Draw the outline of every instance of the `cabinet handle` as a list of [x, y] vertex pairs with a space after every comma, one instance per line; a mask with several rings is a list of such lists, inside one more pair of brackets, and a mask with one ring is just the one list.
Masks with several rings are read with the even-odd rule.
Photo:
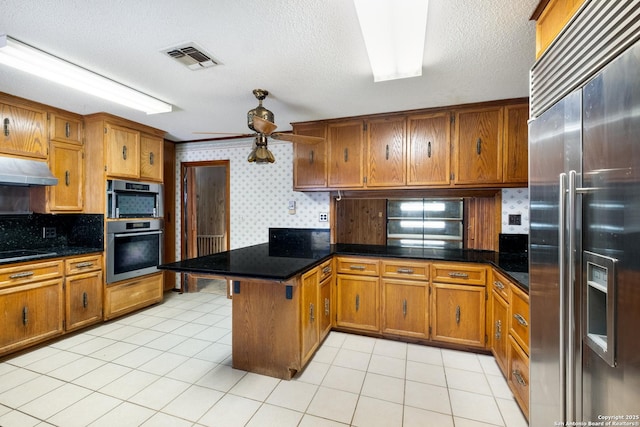
[[458, 324], [460, 323], [460, 319], [461, 311], [459, 304], [456, 308], [456, 323]]
[[83, 308], [87, 308], [88, 304], [88, 296], [86, 292], [83, 292], [82, 299]]
[[409, 268], [398, 268], [397, 271], [397, 273], [404, 274], [413, 274], [414, 272], [414, 270]]
[[9, 118], [5, 118], [3, 122], [4, 133], [5, 137], [8, 137], [10, 134], [9, 126], [10, 124], [10, 120]]
[[75, 265], [75, 268], [84, 268], [91, 267], [95, 264], [94, 263], [90, 261], [85, 261], [87, 262], [80, 262]]
[[506, 289], [505, 288], [504, 284], [503, 284], [499, 281], [494, 281], [494, 286], [499, 289], [502, 290]]
[[26, 326], [28, 322], [28, 307], [24, 306], [22, 312], [22, 322], [24, 326]]
[[482, 144], [481, 138], [478, 138], [476, 144], [476, 151], [479, 156], [481, 153], [481, 142]]
[[315, 319], [314, 314], [314, 307], [313, 303], [310, 303], [310, 310], [309, 308], [310, 316], [310, 321], [313, 322], [314, 322]]
[[428, 147], [427, 152], [428, 158], [431, 158], [432, 151], [431, 150], [431, 141], [428, 141]]
[[154, 154], [155, 153], [151, 152], [149, 154], [149, 163], [150, 165], [154, 165]]
[[344, 151], [344, 162], [348, 162], [348, 148], [345, 148]]
[[387, 143], [385, 151], [385, 156], [386, 160], [389, 160], [389, 146]]
[[329, 316], [330, 314], [330, 302], [329, 298], [325, 298], [324, 302], [325, 316]]
[[495, 338], [498, 340], [502, 339], [501, 338], [501, 320], [497, 320], [495, 323], [496, 332], [495, 333]]
[[402, 307], [403, 311], [403, 317], [405, 317], [406, 319], [407, 313], [407, 300], [405, 299], [404, 298]]
[[66, 122], [65, 125], [65, 135], [68, 139], [71, 135], [71, 127], [69, 122]]
[[527, 384], [522, 375], [520, 371], [516, 369], [515, 368], [512, 372], [513, 378], [514, 376], [519, 385], [523, 386], [523, 387], [527, 386]]
[[65, 171], [65, 185], [68, 186], [70, 185], [70, 173], [67, 169], [67, 171]]
[[312, 164], [313, 164], [314, 160], [314, 150], [311, 150], [310, 152], [309, 159], [309, 163]]
[[127, 147], [128, 146], [124, 145], [122, 150], [122, 154], [123, 160], [126, 160], [127, 158]]
[[352, 270], [364, 271], [366, 268], [365, 266], [361, 265], [350, 265], [349, 269], [350, 268]]
[[469, 277], [467, 273], [459, 272], [449, 272], [448, 275], [453, 278], [462, 278], [466, 279]]
[[521, 325], [525, 327], [528, 327], [528, 323], [523, 316], [518, 313], [517, 313], [512, 316], [518, 321], [518, 323]]
[[32, 271], [26, 271], [24, 272], [16, 273], [9, 276], [10, 279], [15, 279], [29, 277], [34, 275], [34, 272]]
[[359, 294], [357, 294], [355, 300], [355, 309], [357, 313], [359, 310], [360, 303], [360, 299]]
[[331, 272], [331, 267], [329, 266], [327, 266], [323, 268], [322, 271], [323, 274], [327, 274]]

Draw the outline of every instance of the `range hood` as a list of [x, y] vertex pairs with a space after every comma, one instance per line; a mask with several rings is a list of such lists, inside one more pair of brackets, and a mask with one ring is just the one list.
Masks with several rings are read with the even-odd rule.
[[58, 179], [52, 173], [45, 162], [25, 159], [0, 156], [0, 185], [27, 186], [49, 186], [58, 184]]

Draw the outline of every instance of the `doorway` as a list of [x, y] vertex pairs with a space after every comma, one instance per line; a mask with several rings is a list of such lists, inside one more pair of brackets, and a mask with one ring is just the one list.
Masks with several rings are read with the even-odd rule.
[[[228, 250], [230, 243], [230, 201], [229, 160], [224, 160], [212, 161], [190, 162], [182, 163], [181, 179], [182, 209], [182, 259], [204, 256]], [[229, 296], [226, 281], [213, 279], [209, 276], [193, 274], [183, 274], [181, 287], [181, 291], [193, 292], [202, 291], [217, 293], [225, 293]]]

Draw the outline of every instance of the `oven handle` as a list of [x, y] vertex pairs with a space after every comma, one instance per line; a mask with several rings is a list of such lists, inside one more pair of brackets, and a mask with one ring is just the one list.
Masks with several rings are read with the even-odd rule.
[[116, 238], [123, 237], [139, 236], [152, 235], [156, 235], [164, 233], [160, 230], [157, 231], [141, 232], [120, 233], [115, 233], [114, 235]]

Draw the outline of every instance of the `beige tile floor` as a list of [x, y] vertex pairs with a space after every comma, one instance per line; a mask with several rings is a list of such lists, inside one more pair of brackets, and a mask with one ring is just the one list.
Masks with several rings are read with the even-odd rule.
[[492, 357], [335, 332], [331, 332], [306, 369], [289, 382], [233, 369], [231, 365], [231, 302], [222, 295], [206, 292], [184, 294], [168, 293], [163, 304], [123, 318], [100, 325], [0, 363], [0, 427], [57, 426], [63, 427], [86, 426], [124, 427], [129, 426], [278, 426], [354, 426], [373, 427], [412, 426], [457, 427], [500, 426], [517, 427], [527, 425]]

